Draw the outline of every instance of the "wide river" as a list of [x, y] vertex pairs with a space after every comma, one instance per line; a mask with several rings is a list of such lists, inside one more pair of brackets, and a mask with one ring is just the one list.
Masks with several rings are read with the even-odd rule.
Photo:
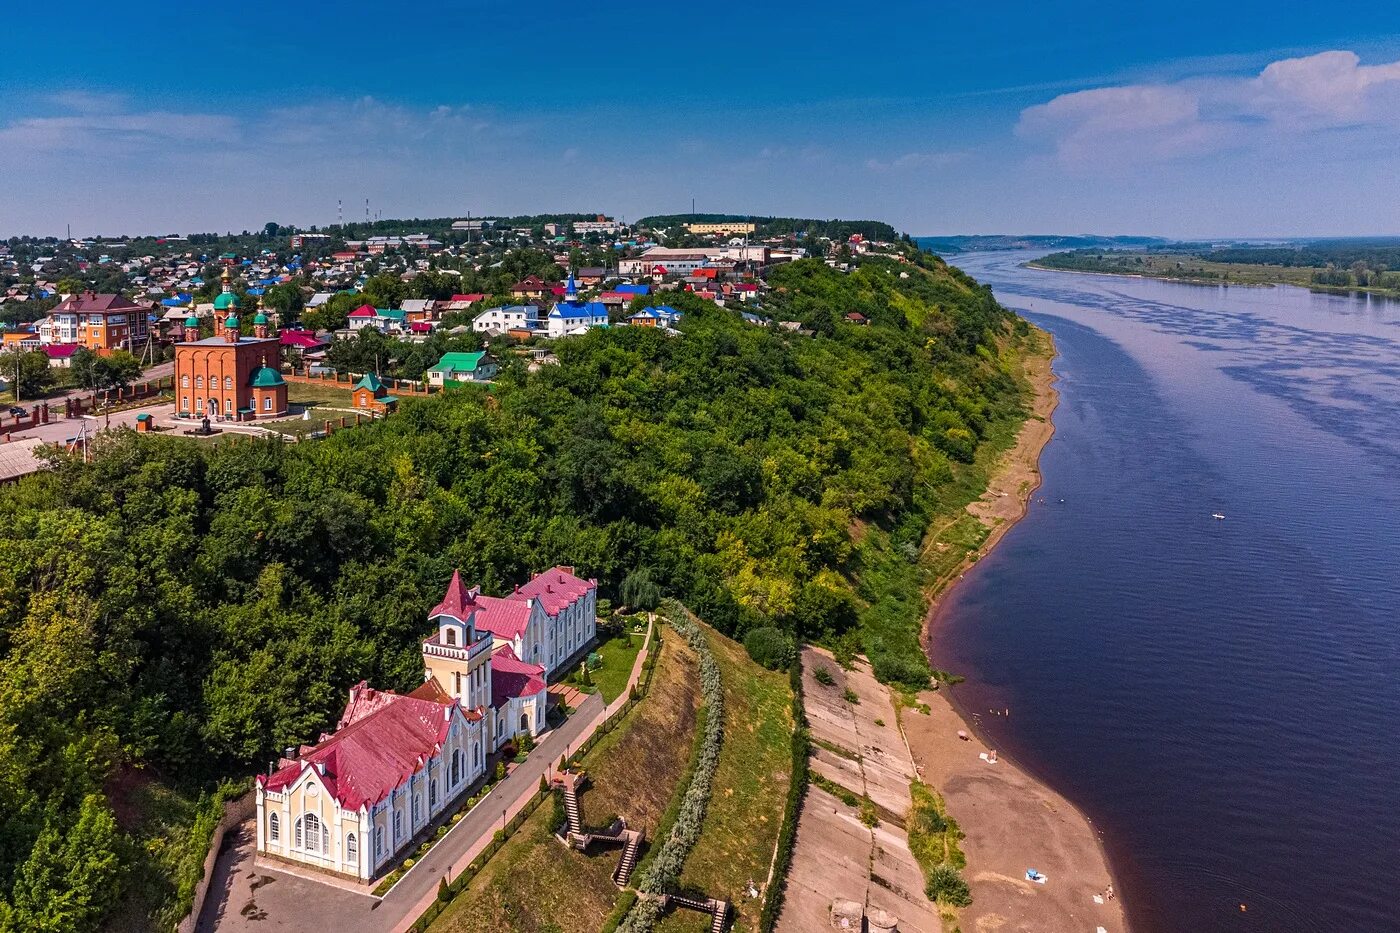
[[952, 262], [993, 287], [999, 299], [1054, 334], [1059, 350], [1057, 432], [1042, 458], [1044, 482], [1026, 518], [947, 596], [932, 631], [936, 662], [969, 677], [958, 696], [993, 743], [1078, 803], [1103, 834], [1135, 931], [1400, 931], [1400, 303], [1289, 288], [1218, 287], [1024, 269], [1030, 253], [951, 256]]

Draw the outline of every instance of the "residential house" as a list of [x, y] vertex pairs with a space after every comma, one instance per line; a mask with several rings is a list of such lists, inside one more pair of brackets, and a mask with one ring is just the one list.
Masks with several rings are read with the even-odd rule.
[[538, 326], [538, 308], [532, 304], [520, 304], [489, 309], [473, 318], [472, 330], [479, 333], [497, 334], [504, 333], [513, 329], [533, 329]]
[[102, 355], [107, 355], [116, 349], [139, 350], [148, 337], [150, 306], [135, 303], [117, 294], [98, 294], [88, 291], [70, 296], [50, 311], [48, 327], [41, 327], [41, 341], [47, 343], [77, 343]]
[[531, 275], [511, 286], [511, 294], [518, 298], [543, 298], [550, 292], [550, 285], [537, 276]]
[[449, 352], [444, 354], [437, 364], [430, 368], [427, 373], [429, 384], [441, 387], [450, 383], [487, 381], [495, 377], [498, 371], [498, 363], [485, 350], [474, 352]]

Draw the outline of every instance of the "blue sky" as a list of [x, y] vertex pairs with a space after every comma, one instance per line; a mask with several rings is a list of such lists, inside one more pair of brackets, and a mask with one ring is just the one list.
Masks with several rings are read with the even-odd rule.
[[60, 7], [22, 4], [0, 16], [7, 42], [0, 56], [0, 234], [172, 232], [334, 222], [339, 197], [348, 218], [363, 217], [365, 197], [385, 217], [598, 210], [625, 218], [690, 209], [767, 214], [880, 218], [916, 234], [998, 232], [1152, 233], [1179, 236], [1400, 234], [1400, 4], [1179, 3], [1163, 6], [1073, 2], [1010, 4], [751, 2], [735, 4], [519, 2], [276, 4], [251, 0], [213, 15], [165, 0], [129, 5], [72, 0]]

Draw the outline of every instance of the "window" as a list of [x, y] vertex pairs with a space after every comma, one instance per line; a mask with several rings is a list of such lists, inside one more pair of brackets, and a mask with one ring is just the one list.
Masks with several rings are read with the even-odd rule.
[[437, 785], [436, 778], [430, 778], [429, 785], [429, 804], [430, 808], [437, 806]]
[[345, 850], [345, 863], [348, 865], [356, 865], [358, 860], [358, 844], [356, 835], [352, 832], [347, 834]]
[[456, 646], [456, 635], [455, 630], [449, 627], [449, 628], [444, 629], [444, 636], [446, 644], [450, 646]]
[[[314, 814], [306, 814], [302, 821], [298, 821], [297, 832], [297, 845], [310, 852], [329, 852], [329, 834], [324, 832], [319, 818]], [[304, 834], [302, 825], [304, 821]]]
[[185, 375], [181, 377], [181, 386], [184, 388], [188, 388], [190, 383], [189, 375]]
[[181, 412], [189, 412], [189, 396], [181, 396]]
[[279, 815], [274, 812], [269, 815], [268, 826], [268, 835], [269, 841], [275, 842], [279, 840], [280, 831], [279, 826]]
[[232, 389], [233, 385], [233, 381], [231, 376], [226, 375], [224, 378], [224, 388], [227, 390]]
[[265, 411], [271, 411], [272, 407], [272, 401], [273, 401], [271, 396], [264, 396], [264, 404], [263, 406]]
[[454, 678], [454, 695], [461, 697], [461, 676], [460, 672], [454, 672], [453, 676]]
[[402, 812], [396, 808], [393, 812], [393, 838], [396, 844], [402, 836]]
[[376, 826], [374, 830], [374, 851], [376, 861], [380, 860], [383, 855], [384, 846], [383, 837], [383, 828]]
[[461, 768], [461, 753], [460, 749], [453, 749], [451, 772], [451, 785], [455, 787], [461, 780], [460, 774]]
[[520, 732], [529, 732], [529, 723], [528, 714], [522, 713], [520, 721]]
[[480, 745], [475, 743], [473, 745], [473, 763], [474, 767], [478, 767], [480, 764]]
[[194, 382], [195, 380], [195, 389], [203, 388], [204, 384], [204, 380], [202, 376], [196, 376]]
[[303, 821], [298, 819], [295, 824], [294, 836], [295, 848], [303, 848]]

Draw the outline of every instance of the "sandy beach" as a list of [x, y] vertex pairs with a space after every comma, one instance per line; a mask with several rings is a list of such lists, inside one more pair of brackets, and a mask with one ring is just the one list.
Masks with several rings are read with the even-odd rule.
[[[1128, 929], [1120, 900], [1106, 896], [1114, 880], [1097, 829], [1073, 804], [1003, 756], [992, 765], [981, 756], [992, 754], [956, 702], [957, 686], [919, 694], [929, 714], [904, 709], [901, 720], [912, 757], [924, 780], [943, 794], [948, 810], [966, 834], [963, 847], [968, 863], [964, 874], [972, 889], [973, 905], [960, 913], [960, 928], [966, 931], [1074, 931], [1120, 933]], [[976, 558], [984, 556], [1023, 515], [1040, 482], [1039, 455], [1054, 433], [1051, 417], [1058, 401], [1050, 354], [1028, 360], [1025, 372], [1036, 393], [1031, 415], [990, 481], [987, 493], [967, 509], [991, 529]], [[924, 644], [930, 646], [928, 627], [936, 614], [940, 593], [935, 594], [925, 621]], [[1026, 879], [1030, 867], [1047, 876], [1044, 885]]]

